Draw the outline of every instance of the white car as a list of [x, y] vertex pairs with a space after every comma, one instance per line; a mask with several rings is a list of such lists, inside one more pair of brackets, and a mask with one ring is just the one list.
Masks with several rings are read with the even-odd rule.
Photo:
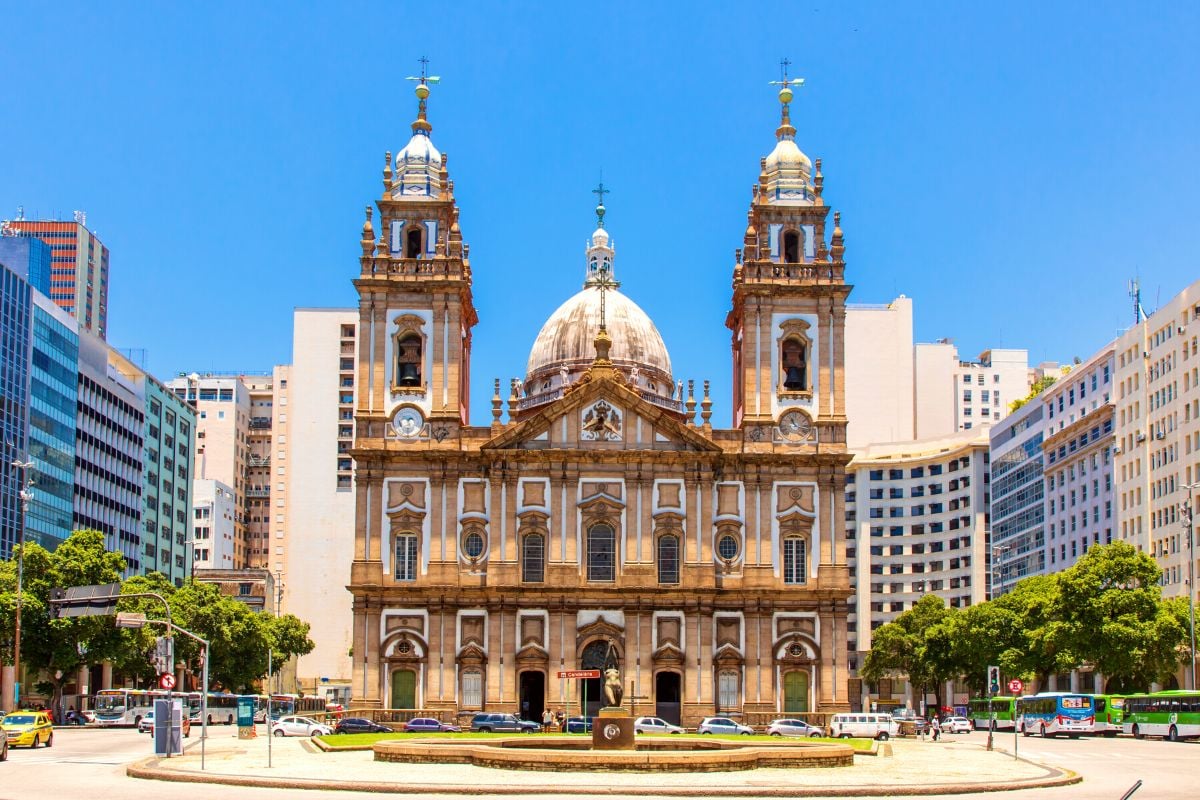
[[735, 721], [726, 717], [708, 717], [703, 720], [698, 728], [698, 734], [727, 734], [750, 735], [754, 734], [753, 728]]
[[274, 736], [308, 736], [329, 735], [333, 732], [330, 727], [309, 718], [300, 716], [285, 716], [272, 724], [271, 731]]
[[961, 717], [954, 716], [945, 718], [941, 722], [941, 727], [943, 732], [948, 733], [970, 733], [972, 729], [972, 725], [968, 719]]
[[656, 717], [647, 717], [643, 716], [636, 719], [634, 725], [635, 732], [639, 734], [646, 733], [673, 734], [680, 734], [684, 733], [684, 729], [678, 725], [674, 725]]
[[819, 726], [813, 725], [801, 719], [788, 718], [774, 720], [766, 729], [767, 734], [775, 736], [818, 737], [823, 737], [825, 733], [824, 729]]

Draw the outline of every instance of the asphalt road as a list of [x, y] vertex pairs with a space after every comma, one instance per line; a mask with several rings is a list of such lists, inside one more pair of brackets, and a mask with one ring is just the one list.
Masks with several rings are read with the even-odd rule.
[[[52, 749], [12, 749], [7, 763], [0, 764], [0, 800], [54, 799], [119, 800], [165, 796], [185, 796], [190, 800], [279, 800], [305, 795], [294, 790], [274, 790], [198, 784], [180, 785], [127, 778], [124, 765], [152, 754], [151, 737], [128, 730], [59, 730]], [[1072, 769], [1084, 776], [1084, 783], [1059, 789], [1042, 789], [993, 795], [1000, 800], [1117, 800], [1140, 778], [1144, 784], [1131, 800], [1159, 800], [1198, 796], [1196, 770], [1200, 762], [1200, 742], [1173, 744], [1157, 740], [1137, 741], [1123, 737], [1116, 739], [1045, 740], [1023, 737], [1018, 745], [1020, 756]], [[949, 737], [952, 741], [982, 745], [987, 738], [984, 732]], [[379, 800], [380, 794], [338, 793], [335, 800]], [[1013, 741], [1011, 734], [997, 734], [996, 748], [1011, 753]], [[210, 732], [213, 737], [234, 736], [236, 729], [216, 725]], [[577, 795], [542, 796], [536, 800], [578, 800]]]

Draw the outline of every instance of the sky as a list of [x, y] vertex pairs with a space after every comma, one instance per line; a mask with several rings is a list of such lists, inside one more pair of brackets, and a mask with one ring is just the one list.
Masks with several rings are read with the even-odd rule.
[[952, 338], [965, 359], [993, 346], [1028, 348], [1031, 362], [1085, 358], [1134, 321], [1126, 283], [1138, 275], [1149, 311], [1199, 277], [1200, 209], [1196, 188], [1200, 158], [1200, 4], [1075, 2], [505, 3], [55, 3], [8, 7], [0, 59], [0, 218], [68, 218], [78, 208], [112, 252], [108, 339], [115, 347], [144, 349], [146, 368], [163, 379], [191, 371], [264, 371], [290, 361], [293, 308], [354, 306], [363, 209], [380, 195], [384, 153], [404, 146], [416, 111], [411, 82], [423, 55], [441, 81], [428, 102], [434, 142], [449, 158], [475, 282], [472, 422], [488, 422], [493, 378], [521, 377], [540, 325], [583, 284], [585, 242], [594, 225], [592, 189], [603, 174], [617, 280], [656, 323], [669, 349], [676, 378], [713, 381], [714, 423], [729, 422], [729, 284], [760, 159], [774, 146], [780, 58], [805, 82], [791, 108], [800, 148], [823, 161], [824, 197], [842, 216], [852, 303], [884, 304], [901, 293], [913, 298], [917, 341]]

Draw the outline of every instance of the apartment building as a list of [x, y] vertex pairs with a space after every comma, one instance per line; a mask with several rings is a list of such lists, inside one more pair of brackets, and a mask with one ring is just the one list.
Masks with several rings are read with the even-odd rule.
[[146, 398], [145, 469], [143, 533], [143, 551], [148, 570], [152, 568], [162, 573], [177, 586], [182, 586], [184, 579], [190, 574], [189, 543], [189, 523], [193, 515], [192, 478], [194, 474], [196, 417], [194, 410], [155, 378], [147, 376], [145, 380]]
[[1200, 281], [1195, 282], [1119, 336], [1115, 345], [1115, 418], [1116, 438], [1113, 468], [1119, 537], [1153, 556], [1162, 569], [1165, 596], [1186, 596], [1190, 570], [1194, 578], [1196, 564], [1189, 565], [1189, 533], [1181, 505], [1194, 503], [1200, 481]]
[[230, 570], [235, 568], [236, 555], [238, 503], [233, 488], [222, 482], [214, 479], [195, 479], [193, 483], [194, 503], [193, 544], [192, 570], [213, 569]]
[[988, 553], [989, 567], [986, 573], [990, 598], [1004, 594], [1023, 578], [1046, 573], [1046, 539], [1044, 457], [1042, 445], [1045, 434], [1046, 408], [1035, 398], [990, 428], [990, 513], [991, 533]]
[[923, 439], [941, 436], [992, 424], [1005, 416], [1012, 401], [1027, 396], [1031, 383], [1027, 351], [1022, 349], [993, 349], [982, 352], [977, 361], [961, 360], [956, 346], [948, 339], [933, 343], [920, 343], [915, 346], [916, 418], [916, 438]]

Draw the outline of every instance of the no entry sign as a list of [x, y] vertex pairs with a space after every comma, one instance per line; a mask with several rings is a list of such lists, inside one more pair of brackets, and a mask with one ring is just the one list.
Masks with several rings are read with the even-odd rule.
[[171, 690], [175, 688], [176, 684], [175, 676], [171, 673], [162, 673], [159, 677], [159, 682], [160, 688], [167, 690]]
[[1020, 679], [1013, 679], [1009, 681], [1008, 686], [1009, 690], [1014, 694], [1018, 694], [1023, 690], [1024, 684]]
[[556, 676], [560, 679], [593, 679], [600, 678], [600, 670], [593, 669], [591, 670], [572, 670], [558, 671]]

